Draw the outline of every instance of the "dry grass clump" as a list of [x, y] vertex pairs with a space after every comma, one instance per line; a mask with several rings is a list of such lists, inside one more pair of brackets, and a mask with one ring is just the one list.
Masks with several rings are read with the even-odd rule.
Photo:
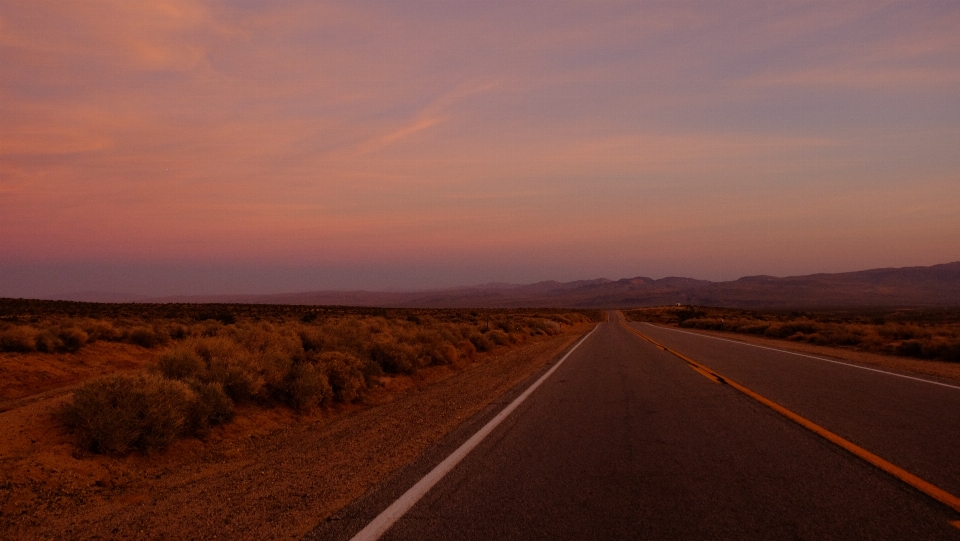
[[644, 308], [625, 312], [628, 318], [635, 321], [645, 321], [677, 325], [681, 327], [703, 329], [758, 335], [773, 338], [911, 357], [960, 362], [960, 311], [940, 310], [898, 310], [787, 312], [771, 311], [767, 312], [720, 308], [683, 306]]
[[[458, 365], [475, 361], [480, 353], [517, 346], [532, 338], [559, 334], [562, 326], [601, 318], [601, 314], [573, 312], [491, 311], [409, 311], [392, 314], [320, 314], [315, 311], [312, 317], [210, 319], [198, 322], [140, 321], [135, 325], [106, 325], [96, 331], [96, 337], [110, 336], [146, 347], [167, 344], [146, 373], [134, 376], [118, 376], [88, 383], [77, 390], [63, 417], [83, 450], [98, 453], [122, 454], [129, 451], [161, 449], [177, 437], [203, 437], [211, 427], [231, 421], [237, 404], [250, 404], [262, 407], [284, 406], [300, 411], [363, 400], [384, 374], [413, 374], [427, 366]], [[40, 340], [28, 329], [11, 328], [3, 337], [13, 347], [26, 348]], [[95, 335], [76, 325], [77, 339], [72, 343], [80, 343]], [[58, 339], [64, 342], [65, 331], [59, 331]]]

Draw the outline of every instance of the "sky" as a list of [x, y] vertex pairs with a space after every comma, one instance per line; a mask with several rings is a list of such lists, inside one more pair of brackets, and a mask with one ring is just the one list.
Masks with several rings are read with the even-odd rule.
[[0, 0], [0, 296], [48, 296], [85, 289], [143, 294], [269, 293], [333, 289], [418, 289], [497, 282], [681, 276], [721, 281], [760, 273], [781, 276], [960, 261], [960, 3], [953, 1], [650, 1], [280, 1], [88, 0], [81, 2]]

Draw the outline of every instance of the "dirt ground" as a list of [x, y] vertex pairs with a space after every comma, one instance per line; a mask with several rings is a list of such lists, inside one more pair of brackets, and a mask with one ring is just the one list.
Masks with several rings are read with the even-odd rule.
[[133, 455], [121, 458], [75, 454], [76, 450], [54, 415], [71, 394], [59, 387], [102, 373], [141, 366], [151, 355], [143, 351], [112, 351], [108, 346], [127, 348], [136, 346], [95, 344], [81, 354], [83, 373], [61, 374], [55, 366], [46, 367], [46, 392], [24, 398], [29, 370], [7, 367], [0, 375], [15, 374], [0, 406], [0, 473], [0, 539], [156, 539], [179, 538], [228, 539], [297, 539], [318, 523], [415, 458], [444, 435], [561, 352], [594, 325], [584, 323], [560, 335], [532, 342], [461, 369], [439, 367], [422, 370], [416, 377], [386, 377], [365, 405], [352, 405], [301, 416], [286, 409], [263, 410], [251, 407], [241, 410], [234, 423], [215, 429], [205, 442], [193, 439], [177, 441], [168, 451], [151, 456]]
[[58, 390], [91, 378], [116, 372], [135, 369], [142, 366], [153, 358], [154, 352], [135, 345], [120, 343], [99, 341], [88, 345], [75, 353], [16, 353], [0, 352], [0, 411], [4, 411], [17, 403], [18, 399], [34, 396], [45, 391]]
[[[806, 354], [826, 357], [848, 361], [855, 363], [904, 372], [934, 376], [953, 380], [960, 381], [960, 364], [940, 361], [917, 359], [850, 350], [839, 347], [831, 347], [755, 336], [728, 332], [685, 328], [679, 330], [706, 335], [768, 347]], [[658, 325], [668, 328], [678, 329], [674, 325]]]

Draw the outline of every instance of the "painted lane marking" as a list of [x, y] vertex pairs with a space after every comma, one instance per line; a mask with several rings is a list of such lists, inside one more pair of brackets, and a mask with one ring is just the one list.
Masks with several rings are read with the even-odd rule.
[[[689, 358], [670, 348], [664, 348], [669, 352], [683, 360], [717, 377], [720, 381], [811, 431], [900, 480], [956, 511], [960, 513], [960, 498], [910, 473], [905, 470], [801, 416], [771, 400], [721, 375], [709, 368]], [[643, 339], [655, 345], [660, 345], [654, 340], [646, 336], [624, 323], [620, 323], [627, 329]]]
[[657, 326], [644, 322], [644, 324], [660, 329], [703, 337], [766, 350], [808, 358], [855, 368], [884, 374], [945, 387], [960, 390], [960, 386], [935, 381], [922, 378], [909, 376], [905, 375], [878, 369], [866, 367], [850, 363], [780, 349], [752, 344], [746, 342], [716, 337], [708, 335], [666, 327]]
[[481, 442], [528, 397], [591, 335], [600, 327], [597, 325], [577, 342], [558, 362], [478, 431], [419, 481], [409, 489], [352, 538], [351, 541], [376, 541], [398, 520], [409, 510], [435, 485]]
[[703, 376], [713, 382], [719, 384], [720, 380], [718, 379], [712, 374], [700, 369], [700, 368], [693, 364], [688, 363], [688, 366], [699, 374]]

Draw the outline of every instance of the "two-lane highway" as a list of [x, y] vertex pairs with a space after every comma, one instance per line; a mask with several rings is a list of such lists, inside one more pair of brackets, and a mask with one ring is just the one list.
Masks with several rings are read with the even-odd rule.
[[[619, 322], [620, 314], [613, 313], [527, 398], [424, 494], [418, 494], [409, 510], [393, 516], [383, 539], [960, 539], [960, 530], [950, 524], [959, 514], [726, 385], [716, 383], [671, 354], [642, 339]], [[841, 378], [840, 388], [853, 385], [845, 377], [796, 367], [783, 371], [784, 363], [767, 360], [761, 349], [751, 353], [762, 358], [737, 361], [739, 353], [697, 342], [686, 351], [687, 335], [644, 326], [643, 330], [711, 367], [773, 396], [868, 448], [879, 440], [877, 453], [897, 450], [887, 460], [911, 457], [908, 464], [950, 486], [954, 463], [943, 464], [939, 448], [951, 439], [938, 439], [934, 451], [913, 453], [914, 439], [931, 432], [913, 426], [952, 417], [927, 418], [937, 404], [903, 410], [906, 403], [931, 401], [949, 405], [959, 391], [945, 386], [943, 396], [903, 380], [880, 389], [892, 397], [889, 407], [854, 396], [848, 404], [833, 390], [835, 377]], [[308, 538], [350, 538], [385, 509], [389, 500], [372, 508], [375, 493], [343, 511], [337, 524], [320, 526]], [[885, 431], [883, 437], [869, 438], [872, 429]], [[866, 434], [844, 432], [850, 424]], [[864, 418], [874, 418], [876, 425], [864, 427]]]
[[960, 462], [956, 453], [960, 447], [960, 383], [863, 367], [859, 365], [764, 348], [676, 329], [632, 322], [631, 327], [662, 344], [676, 350], [797, 413], [956, 495], [960, 495]]

